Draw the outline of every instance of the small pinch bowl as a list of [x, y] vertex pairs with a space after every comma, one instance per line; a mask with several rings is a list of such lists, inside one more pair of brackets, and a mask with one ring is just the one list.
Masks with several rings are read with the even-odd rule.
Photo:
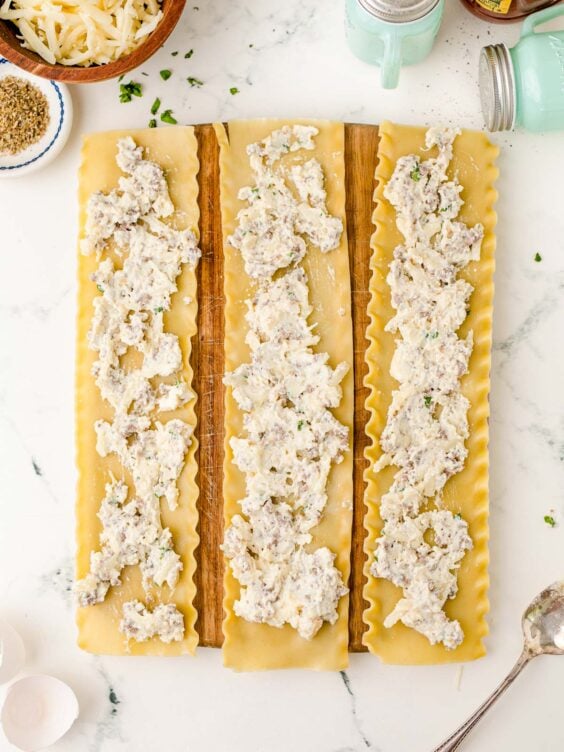
[[145, 62], [162, 46], [177, 24], [185, 6], [186, 0], [163, 0], [161, 5], [163, 16], [158, 25], [134, 51], [110, 63], [87, 67], [79, 66], [66, 66], [62, 64], [50, 64], [34, 52], [23, 47], [17, 36], [17, 28], [9, 21], [0, 20], [0, 55], [22, 69], [40, 77], [70, 83], [91, 83], [118, 77]]

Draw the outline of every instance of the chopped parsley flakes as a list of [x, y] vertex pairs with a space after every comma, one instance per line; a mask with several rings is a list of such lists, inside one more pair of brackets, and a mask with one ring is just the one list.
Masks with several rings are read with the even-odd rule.
[[132, 81], [125, 84], [120, 84], [119, 89], [119, 102], [124, 103], [131, 102], [133, 96], [140, 97], [142, 96], [142, 84]]
[[544, 522], [551, 527], [555, 527], [556, 526], [556, 522], [553, 516], [549, 515], [545, 515], [544, 518]]
[[230, 90], [229, 89], [231, 95], [235, 95], [239, 93], [240, 93], [238, 88], [236, 87], [231, 87]]
[[165, 69], [160, 71], [160, 75], [161, 77], [164, 81], [168, 80], [171, 76], [172, 74], [171, 70], [167, 69]]
[[177, 124], [177, 121], [172, 114], [172, 109], [168, 109], [164, 111], [161, 114], [160, 118], [163, 122], [171, 124]]
[[536, 252], [534, 257], [534, 261], [537, 262], [543, 261], [542, 260], [542, 256], [537, 252]]
[[200, 87], [203, 85], [203, 81], [200, 80], [194, 77], [188, 77], [187, 80], [191, 87]]

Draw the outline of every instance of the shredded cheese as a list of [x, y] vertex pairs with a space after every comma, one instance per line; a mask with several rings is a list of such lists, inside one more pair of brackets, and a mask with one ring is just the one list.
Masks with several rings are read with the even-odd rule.
[[69, 66], [86, 66], [112, 62], [133, 51], [157, 26], [163, 15], [159, 0], [3, 0], [0, 4], [0, 19], [10, 21], [17, 27], [22, 46], [35, 52], [50, 64], [58, 63]]

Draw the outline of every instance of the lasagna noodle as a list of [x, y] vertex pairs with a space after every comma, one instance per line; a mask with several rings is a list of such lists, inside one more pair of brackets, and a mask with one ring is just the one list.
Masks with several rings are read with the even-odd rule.
[[486, 620], [488, 608], [488, 404], [492, 323], [493, 283], [496, 215], [493, 208], [497, 195], [493, 185], [498, 173], [494, 164], [498, 151], [481, 132], [464, 131], [456, 138], [449, 174], [456, 175], [462, 187], [463, 204], [458, 219], [470, 226], [480, 221], [485, 228], [480, 260], [469, 264], [458, 274], [475, 287], [470, 300], [470, 313], [458, 332], [463, 339], [470, 329], [474, 334], [474, 344], [469, 363], [469, 372], [461, 378], [461, 391], [469, 400], [468, 422], [470, 435], [466, 442], [468, 454], [463, 471], [447, 480], [444, 490], [444, 505], [467, 520], [474, 548], [465, 555], [458, 573], [458, 595], [444, 605], [449, 618], [459, 620], [465, 635], [463, 642], [453, 651], [441, 644], [431, 645], [426, 637], [398, 622], [391, 628], [384, 628], [383, 622], [401, 596], [401, 590], [384, 579], [375, 579], [370, 572], [382, 523], [378, 510], [379, 499], [388, 491], [397, 468], [390, 466], [375, 474], [373, 468], [381, 453], [379, 438], [386, 424], [387, 411], [397, 382], [390, 376], [390, 364], [395, 348], [395, 335], [383, 329], [395, 312], [390, 303], [390, 291], [386, 278], [395, 247], [404, 240], [396, 226], [396, 212], [384, 196], [384, 189], [394, 170], [397, 160], [404, 155], [417, 154], [424, 160], [431, 155], [425, 148], [425, 128], [398, 126], [385, 121], [381, 126], [376, 177], [374, 224], [376, 228], [371, 241], [372, 248], [367, 360], [368, 368], [365, 384], [369, 390], [366, 405], [369, 415], [367, 432], [370, 442], [365, 455], [369, 463], [365, 473], [366, 488], [365, 547], [366, 556], [364, 598], [369, 603], [363, 618], [368, 628], [363, 637], [364, 644], [384, 662], [399, 664], [429, 664], [473, 660], [485, 654], [483, 640], [488, 630]]
[[[123, 569], [121, 586], [109, 590], [104, 602], [78, 609], [77, 620], [79, 634], [78, 643], [81, 648], [99, 654], [170, 655], [193, 653], [198, 641], [195, 629], [196, 613], [193, 603], [195, 591], [193, 578], [196, 567], [194, 553], [199, 541], [197, 533], [196, 439], [193, 435], [178, 482], [179, 496], [177, 508], [172, 512], [162, 500], [161, 513], [163, 527], [170, 527], [174, 548], [181, 557], [183, 568], [173, 593], [166, 585], [152, 590], [153, 601], [149, 601], [143, 589], [138, 566]], [[94, 423], [99, 419], [113, 420], [113, 410], [102, 398], [91, 374], [91, 368], [98, 355], [88, 348], [87, 336], [93, 313], [93, 299], [99, 294], [91, 276], [99, 264], [95, 254], [84, 256], [79, 251], [78, 270], [78, 301], [76, 411], [78, 484], [77, 497], [77, 580], [89, 573], [90, 552], [100, 549], [99, 536], [102, 528], [97, 516], [111, 472], [118, 478], [124, 478], [131, 490], [134, 484], [114, 454], [102, 459], [97, 453]], [[80, 237], [84, 236], [88, 198], [95, 191], [107, 192], [116, 187], [121, 172], [116, 163], [117, 141], [130, 135], [144, 150], [144, 157], [157, 163], [164, 169], [171, 197], [176, 210], [171, 220], [178, 229], [191, 228], [198, 235], [197, 144], [193, 128], [179, 127], [173, 129], [118, 131], [88, 135], [84, 138], [79, 179]], [[156, 637], [144, 642], [127, 641], [119, 629], [123, 603], [137, 598], [151, 608], [162, 602], [174, 602], [184, 616], [185, 633], [182, 641], [165, 644]], [[178, 335], [183, 357], [181, 376], [191, 388], [194, 375], [190, 364], [191, 338], [196, 334], [197, 291], [195, 270], [184, 265], [177, 279], [178, 291], [171, 297], [171, 308], [164, 316], [165, 329]], [[178, 418], [195, 428], [196, 422], [194, 398], [181, 408], [163, 414], [163, 420]], [[192, 299], [188, 306], [184, 301], [185, 296]]]
[[[235, 231], [237, 212], [246, 205], [237, 198], [239, 189], [254, 182], [246, 150], [247, 145], [264, 139], [274, 130], [288, 124], [315, 125], [319, 130], [313, 151], [296, 152], [303, 159], [317, 158], [324, 170], [328, 212], [341, 218], [345, 227], [344, 125], [336, 123], [313, 121], [254, 120], [229, 123], [227, 132], [221, 124], [215, 127], [220, 146], [221, 204], [224, 244], [225, 316], [225, 371], [231, 371], [251, 359], [246, 341], [245, 300], [254, 294], [255, 284], [246, 274], [240, 252], [229, 245], [225, 239]], [[310, 301], [313, 308], [309, 323], [315, 323], [320, 340], [314, 351], [329, 353], [332, 368], [344, 360], [351, 368], [342, 381], [343, 396], [339, 407], [331, 411], [349, 430], [349, 450], [340, 464], [332, 465], [327, 488], [328, 501], [320, 524], [312, 530], [313, 539], [310, 549], [326, 546], [336, 554], [335, 565], [340, 571], [345, 585], [349, 580], [352, 514], [353, 359], [351, 303], [348, 251], [345, 229], [338, 248], [324, 255], [310, 244], [302, 264], [307, 275]], [[236, 616], [232, 607], [239, 596], [239, 585], [226, 561], [224, 581], [224, 639], [223, 652], [225, 665], [238, 670], [254, 670], [299, 667], [327, 670], [343, 669], [348, 664], [348, 595], [341, 598], [338, 605], [338, 621], [333, 625], [325, 623], [311, 641], [304, 640], [290, 625], [278, 628], [265, 624], [252, 623]], [[224, 513], [225, 528], [229, 525], [233, 516], [241, 512], [239, 501], [245, 497], [245, 476], [234, 463], [229, 439], [242, 433], [243, 415], [232, 396], [231, 389], [227, 387], [225, 401]]]

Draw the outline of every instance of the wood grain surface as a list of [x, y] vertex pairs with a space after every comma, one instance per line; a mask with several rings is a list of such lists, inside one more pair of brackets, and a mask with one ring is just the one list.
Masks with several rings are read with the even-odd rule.
[[[219, 151], [212, 125], [201, 125], [195, 127], [199, 145], [200, 171], [199, 175], [200, 243], [202, 254], [198, 272], [198, 291], [199, 305], [197, 341], [193, 343], [194, 386], [197, 393], [198, 441], [199, 528], [200, 544], [196, 553], [197, 565], [196, 575], [198, 620], [196, 626], [202, 646], [220, 647], [222, 643], [222, 602], [223, 558], [219, 547], [223, 538], [222, 483], [224, 395], [222, 380], [224, 369], [223, 334], [224, 330], [223, 253], [219, 195]], [[372, 231], [373, 192], [378, 140], [377, 126], [345, 124], [346, 208], [353, 306], [355, 407], [354, 422], [354, 512], [350, 586], [349, 645], [352, 652], [364, 651], [362, 644], [364, 602], [362, 597], [363, 573], [364, 460], [366, 411], [364, 386], [367, 312], [369, 273], [370, 238]]]
[[17, 36], [18, 31], [15, 25], [8, 21], [0, 20], [0, 55], [24, 70], [41, 77], [53, 80], [65, 81], [70, 84], [77, 83], [90, 83], [115, 78], [139, 66], [160, 49], [177, 24], [183, 11], [186, 0], [162, 0], [163, 17], [153, 32], [132, 52], [115, 61], [104, 65], [82, 66], [67, 66], [60, 64], [50, 64], [34, 51], [24, 48]]

